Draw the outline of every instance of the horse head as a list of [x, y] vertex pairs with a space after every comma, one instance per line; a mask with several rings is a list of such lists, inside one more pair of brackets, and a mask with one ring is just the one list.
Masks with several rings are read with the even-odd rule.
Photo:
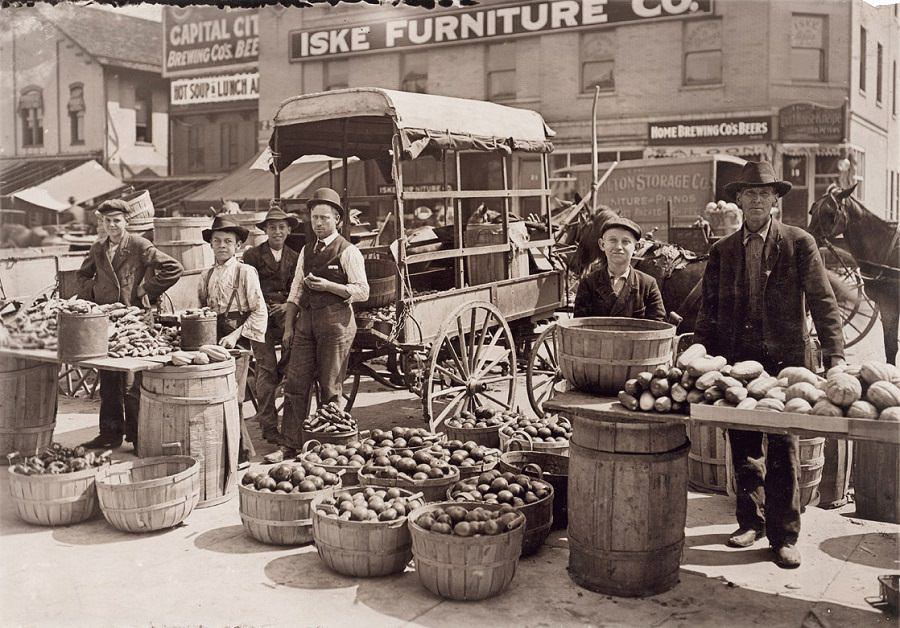
[[813, 236], [820, 239], [836, 237], [844, 233], [848, 226], [850, 219], [850, 209], [848, 205], [848, 201], [855, 189], [856, 185], [846, 189], [842, 189], [835, 184], [830, 184], [824, 195], [815, 201], [809, 211], [810, 217], [809, 229]]

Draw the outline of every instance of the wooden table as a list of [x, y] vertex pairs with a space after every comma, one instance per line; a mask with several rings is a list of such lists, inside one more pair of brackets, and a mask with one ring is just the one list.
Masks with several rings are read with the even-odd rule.
[[[141, 371], [159, 368], [166, 364], [169, 358], [165, 356], [149, 356], [144, 358], [124, 357], [120, 358], [108, 357], [88, 359], [75, 362], [75, 366], [100, 370], [135, 373]], [[10, 357], [34, 361], [62, 363], [59, 359], [55, 350], [41, 349], [20, 349], [2, 348], [0, 352], [0, 357]]]

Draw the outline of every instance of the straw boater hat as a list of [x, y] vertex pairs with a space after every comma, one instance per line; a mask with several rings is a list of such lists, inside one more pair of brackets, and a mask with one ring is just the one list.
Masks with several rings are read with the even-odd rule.
[[129, 205], [124, 200], [118, 199], [105, 200], [95, 211], [102, 214], [123, 213], [127, 219], [129, 212]]
[[605, 232], [612, 228], [619, 228], [624, 229], [632, 233], [638, 241], [641, 239], [642, 233], [640, 226], [633, 221], [625, 217], [617, 216], [606, 221], [601, 228], [600, 235], [601, 239]]
[[744, 166], [738, 179], [725, 185], [724, 189], [726, 194], [735, 199], [738, 193], [744, 189], [749, 188], [768, 186], [773, 186], [778, 196], [783, 198], [792, 188], [792, 183], [777, 179], [773, 166], [768, 162], [758, 162], [748, 161]]
[[271, 207], [262, 221], [255, 224], [259, 229], [265, 231], [266, 223], [271, 220], [283, 220], [287, 221], [288, 225], [291, 230], [295, 229], [299, 224], [299, 219], [294, 215], [285, 213], [281, 208], [277, 206]]
[[219, 215], [214, 218], [211, 228], [202, 230], [202, 236], [205, 241], [210, 243], [213, 232], [218, 231], [230, 232], [235, 234], [239, 241], [243, 243], [247, 238], [249, 234], [248, 230], [231, 219], [226, 215]]
[[323, 187], [316, 190], [307, 202], [307, 208], [311, 210], [314, 205], [321, 204], [326, 204], [338, 210], [342, 218], [344, 217], [344, 209], [341, 204], [341, 200], [340, 196], [337, 192], [330, 188]]

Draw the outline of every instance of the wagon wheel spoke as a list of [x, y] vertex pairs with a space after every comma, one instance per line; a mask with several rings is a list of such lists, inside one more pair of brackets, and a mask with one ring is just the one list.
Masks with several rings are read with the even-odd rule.
[[[475, 361], [477, 364], [484, 347], [484, 342], [489, 330], [490, 322], [490, 316], [485, 316], [480, 332], [478, 344], [475, 350]], [[473, 330], [472, 338], [474, 339], [475, 335]]]
[[558, 342], [555, 324], [543, 331], [533, 345], [526, 372], [526, 382], [528, 397], [532, 408], [536, 415], [543, 416], [543, 404], [554, 397], [557, 393], [566, 391], [568, 386], [560, 371], [557, 357], [558, 353]]
[[478, 378], [488, 373], [502, 362], [509, 363], [513, 351], [507, 349], [504, 353], [498, 356], [494, 359], [481, 365], [478, 370], [472, 377]]
[[509, 381], [513, 379], [513, 375], [497, 375], [492, 377], [479, 379], [479, 382], [486, 385]]
[[457, 386], [446, 388], [441, 389], [436, 391], [432, 393], [432, 398], [435, 399], [451, 395], [455, 395], [461, 392], [465, 392], [467, 388], [466, 384], [461, 386]]
[[435, 370], [440, 373], [447, 376], [451, 380], [455, 383], [463, 386], [466, 384], [465, 380], [460, 377], [457, 373], [440, 365], [436, 365]]
[[459, 405], [459, 402], [465, 398], [468, 400], [467, 393], [465, 390], [461, 392], [442, 409], [434, 422], [438, 426], [455, 411]]
[[512, 405], [511, 403], [505, 402], [483, 391], [475, 394], [478, 397], [483, 397], [489, 400], [502, 408], [507, 410], [511, 409]]
[[460, 372], [464, 376], [468, 376], [468, 368], [461, 359], [454, 346], [450, 337], [445, 337], [441, 345], [447, 347], [452, 358]]

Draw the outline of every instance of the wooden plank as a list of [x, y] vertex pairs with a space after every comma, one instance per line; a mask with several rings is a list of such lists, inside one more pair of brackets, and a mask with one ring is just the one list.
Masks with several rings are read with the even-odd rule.
[[545, 402], [544, 406], [545, 410], [570, 416], [577, 415], [582, 417], [625, 422], [682, 423], [686, 423], [691, 420], [688, 415], [672, 413], [668, 414], [627, 410], [615, 398], [598, 396], [576, 391], [560, 393], [552, 399]]
[[527, 190], [481, 190], [443, 191], [423, 191], [419, 192], [411, 191], [406, 191], [402, 192], [403, 201], [414, 200], [453, 199], [476, 198], [514, 198], [544, 196], [551, 192], [547, 189], [529, 189]]
[[[124, 372], [135, 372], [154, 369], [163, 366], [168, 360], [168, 356], [153, 356], [145, 358], [135, 358], [131, 357], [117, 358], [108, 357], [80, 361], [74, 364], [80, 367], [92, 368], [100, 370]], [[56, 351], [44, 349], [19, 349], [5, 348], [0, 350], [0, 355], [54, 363], [60, 363]]]
[[455, 249], [447, 249], [424, 253], [407, 255], [405, 262], [409, 265], [415, 263], [431, 261], [440, 259], [466, 257], [496, 253], [503, 253], [510, 250], [511, 244], [501, 244]]

